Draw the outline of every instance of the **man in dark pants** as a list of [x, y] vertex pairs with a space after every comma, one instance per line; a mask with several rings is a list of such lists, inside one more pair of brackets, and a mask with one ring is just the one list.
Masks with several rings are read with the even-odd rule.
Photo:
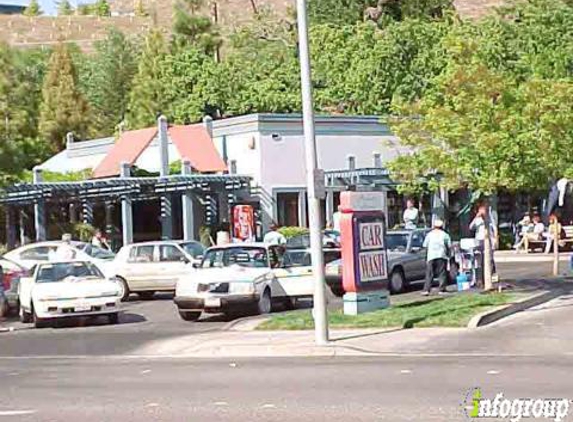
[[447, 282], [447, 265], [449, 257], [451, 245], [451, 240], [449, 235], [443, 229], [443, 221], [439, 219], [435, 219], [433, 230], [428, 233], [423, 244], [427, 251], [426, 278], [424, 288], [422, 295], [427, 296], [430, 294], [433, 279], [436, 277], [439, 279], [439, 294], [445, 294]]

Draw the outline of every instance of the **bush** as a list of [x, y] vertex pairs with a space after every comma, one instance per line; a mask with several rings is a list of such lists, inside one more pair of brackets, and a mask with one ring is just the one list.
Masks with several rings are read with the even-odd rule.
[[291, 238], [309, 233], [309, 229], [304, 227], [290, 226], [291, 227], [286, 226], [288, 227], [282, 227], [278, 229], [279, 232], [288, 239]]

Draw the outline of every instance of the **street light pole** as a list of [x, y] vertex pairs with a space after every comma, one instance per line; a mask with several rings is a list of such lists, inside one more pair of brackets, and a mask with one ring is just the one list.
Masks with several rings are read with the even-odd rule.
[[324, 175], [318, 168], [314, 123], [314, 119], [308, 34], [306, 0], [297, 0], [297, 14], [301, 79], [306, 168], [307, 178], [308, 204], [312, 266], [315, 286], [313, 302], [314, 306], [313, 312], [315, 327], [315, 341], [317, 345], [328, 345], [328, 326], [325, 287], [325, 270], [322, 249], [322, 234], [320, 220], [320, 197], [322, 193], [319, 184], [324, 182]]

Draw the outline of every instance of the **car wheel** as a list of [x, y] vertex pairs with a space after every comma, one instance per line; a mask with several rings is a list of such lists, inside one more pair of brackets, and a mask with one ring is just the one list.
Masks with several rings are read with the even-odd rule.
[[23, 323], [31, 323], [32, 321], [32, 317], [30, 313], [25, 311], [20, 305], [19, 315], [20, 317], [20, 321]]
[[119, 322], [119, 314], [117, 313], [110, 313], [112, 314], [108, 314], [108, 316], [109, 324], [114, 325], [118, 324]]
[[389, 289], [391, 293], [395, 294], [404, 291], [406, 286], [405, 279], [402, 269], [396, 269], [391, 273], [389, 283]]
[[154, 298], [155, 291], [144, 291], [142, 292], [138, 292], [138, 296], [143, 300], [150, 300]]
[[201, 314], [201, 312], [195, 311], [179, 311], [179, 314], [182, 319], [186, 321], [196, 321], [200, 318]]
[[35, 328], [42, 329], [40, 328], [45, 328], [49, 326], [49, 320], [43, 319], [44, 318], [39, 318], [36, 313], [35, 310], [32, 309], [33, 315], [33, 320]]
[[119, 282], [122, 288], [121, 301], [125, 303], [128, 299], [131, 293], [128, 285], [125, 279], [124, 279], [120, 277], [116, 277]]
[[258, 314], [262, 314], [261, 315], [270, 313], [271, 311], [272, 304], [270, 292], [267, 288], [265, 290], [259, 299], [258, 303], [257, 304], [257, 310]]

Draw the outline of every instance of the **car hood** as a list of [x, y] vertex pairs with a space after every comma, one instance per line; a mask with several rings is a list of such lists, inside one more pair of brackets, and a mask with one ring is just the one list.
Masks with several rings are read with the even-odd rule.
[[193, 276], [193, 280], [199, 283], [235, 282], [253, 281], [268, 274], [271, 270], [267, 268], [247, 268], [239, 266], [230, 266], [232, 267], [218, 268], [212, 268], [198, 269], [196, 273]]
[[48, 283], [41, 283], [35, 284], [33, 293], [35, 298], [84, 298], [94, 296], [100, 296], [105, 294], [110, 296], [119, 294], [119, 287], [116, 282], [102, 279], [89, 279], [71, 277], [60, 282]]

